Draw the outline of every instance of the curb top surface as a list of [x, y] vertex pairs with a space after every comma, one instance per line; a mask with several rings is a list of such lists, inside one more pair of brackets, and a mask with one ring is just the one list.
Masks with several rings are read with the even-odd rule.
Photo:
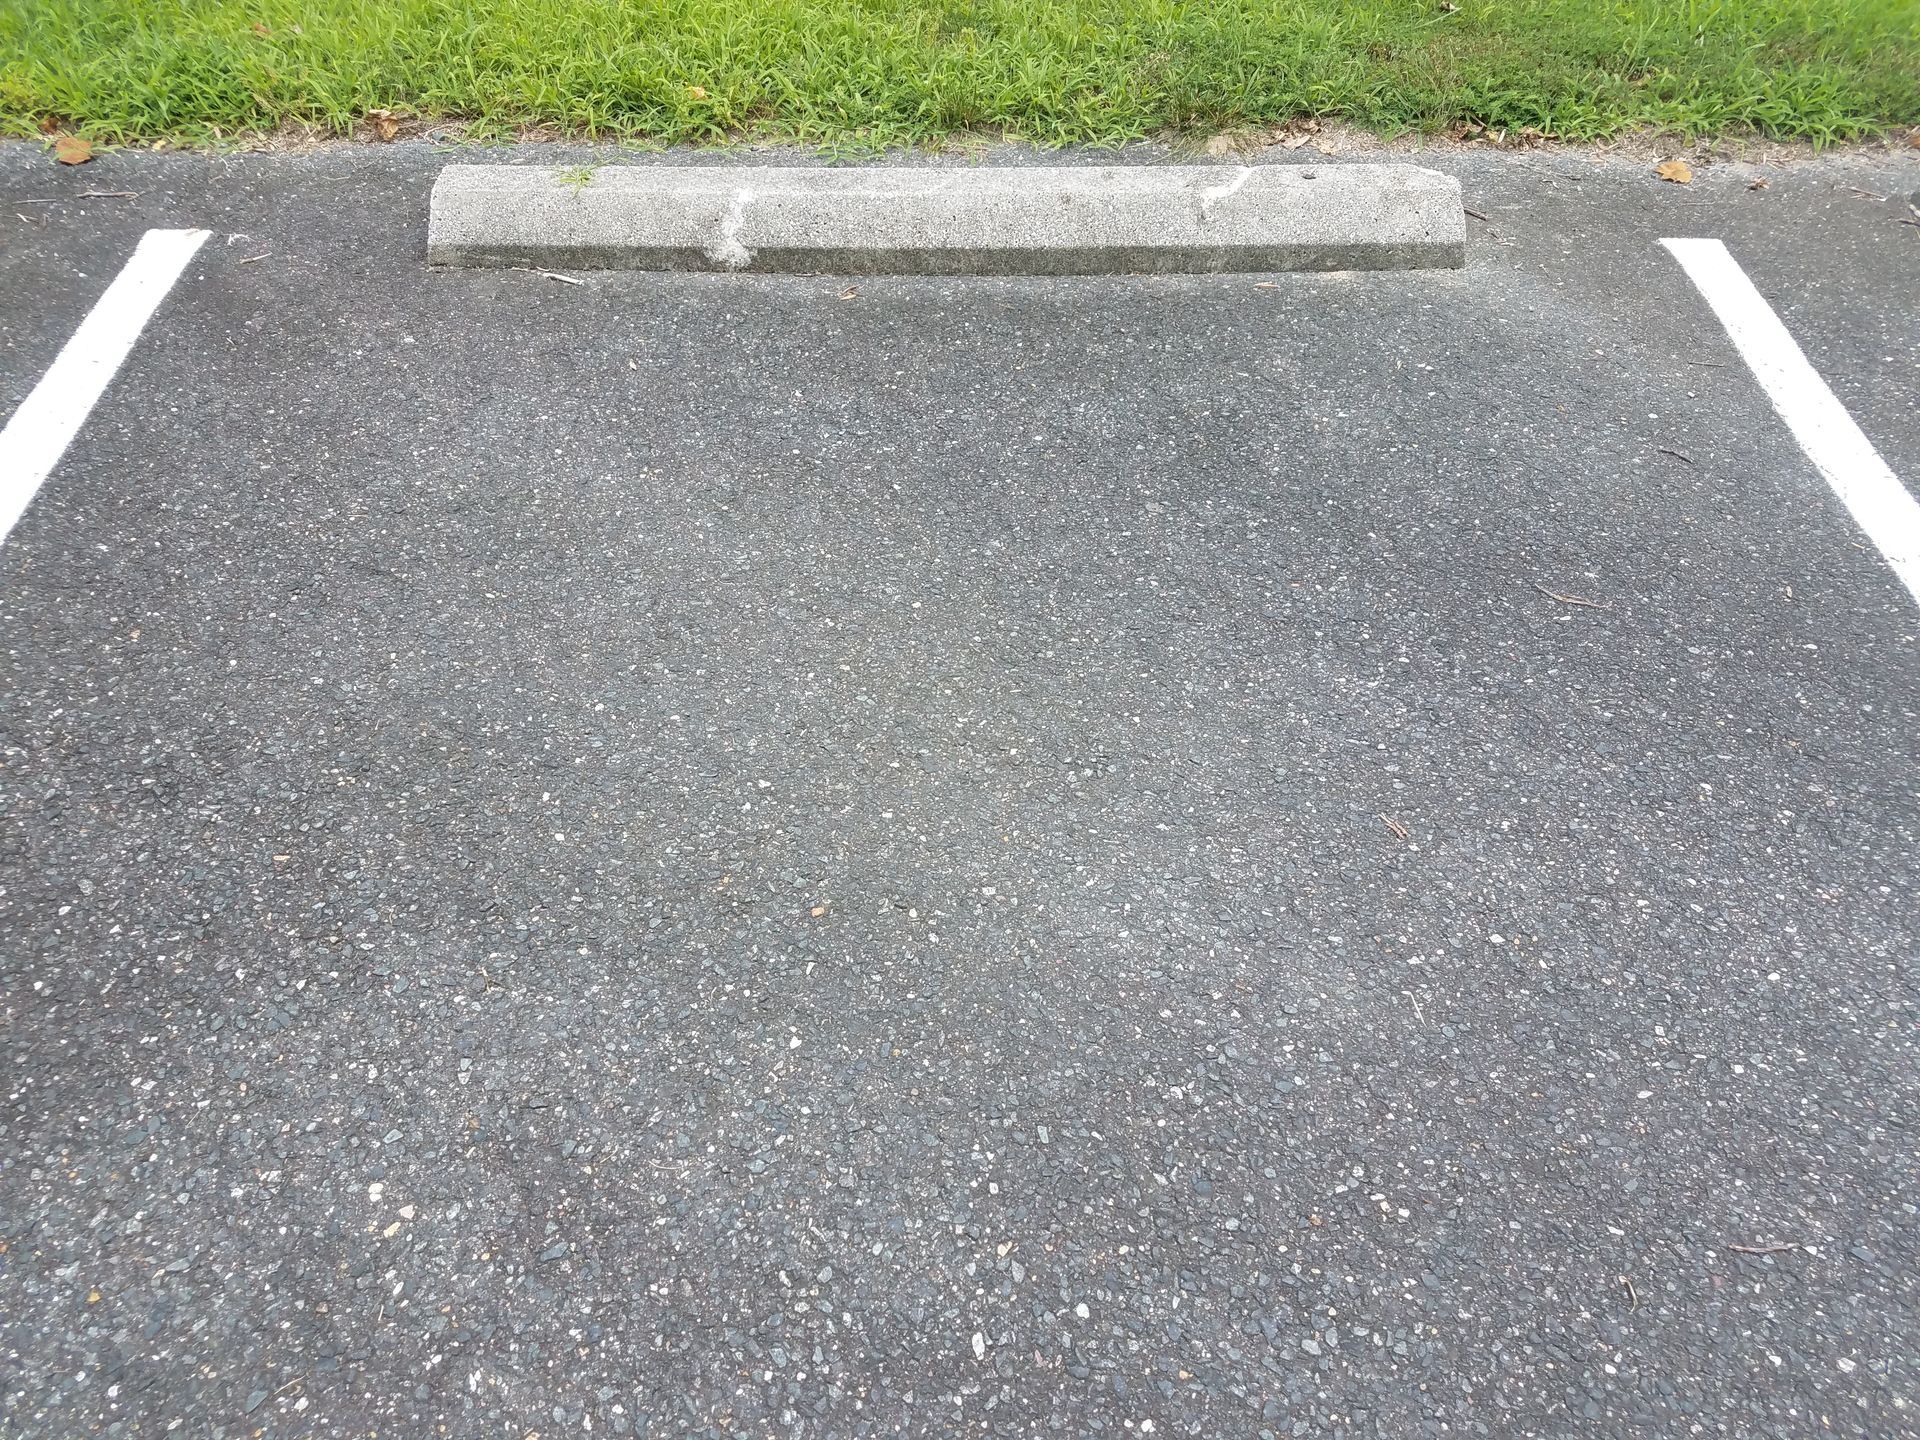
[[448, 166], [434, 187], [428, 258], [459, 266], [532, 263], [583, 268], [821, 270], [861, 273], [1070, 273], [1453, 267], [1464, 263], [1464, 219], [1457, 180], [1420, 166], [1370, 165], [1021, 167], [925, 170], [627, 166], [587, 167]]

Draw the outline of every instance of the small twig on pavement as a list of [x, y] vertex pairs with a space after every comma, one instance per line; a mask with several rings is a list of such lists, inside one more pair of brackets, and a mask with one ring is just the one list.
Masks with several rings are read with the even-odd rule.
[[1603, 610], [1611, 608], [1610, 604], [1556, 592], [1533, 581], [1533, 587], [1543, 594], [1559, 602], [1575, 606]]
[[92, 198], [136, 198], [140, 192], [130, 191], [87, 191], [79, 192], [75, 196], [34, 197], [21, 199], [17, 203], [32, 205], [45, 204], [68, 203], [74, 200]]
[[1737, 1253], [1752, 1255], [1768, 1255], [1799, 1250], [1805, 1248], [1798, 1242], [1752, 1246], [1732, 1244], [1725, 1248]]
[[1403, 840], [1409, 838], [1410, 832], [1404, 825], [1395, 819], [1384, 814], [1378, 816], [1395, 837]]
[[241, 265], [249, 265], [256, 262], [270, 257], [274, 252], [263, 252], [260, 254], [242, 259], [237, 263]]
[[1640, 1300], [1636, 1289], [1630, 1277], [1624, 1275], [1620, 1277], [1628, 1293], [1634, 1309], [1639, 1308]]
[[530, 273], [559, 282], [577, 286], [584, 284], [581, 280], [554, 272], [522, 266], [516, 266], [512, 269], [525, 273]]
[[1666, 447], [1657, 447], [1658, 452], [1680, 460], [1691, 466], [1695, 464], [1692, 458], [1676, 450]]
[[1463, 210], [1466, 215], [1486, 223], [1491, 223], [1488, 216], [1478, 211], [1463, 206]]

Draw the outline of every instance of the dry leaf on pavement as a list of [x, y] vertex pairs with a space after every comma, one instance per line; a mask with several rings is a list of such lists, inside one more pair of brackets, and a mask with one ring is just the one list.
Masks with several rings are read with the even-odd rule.
[[90, 162], [94, 157], [92, 143], [86, 139], [71, 135], [63, 134], [54, 138], [53, 155], [59, 164], [72, 166]]
[[1693, 173], [1685, 160], [1673, 159], [1655, 166], [1655, 172], [1662, 180], [1679, 184], [1690, 184], [1693, 178]]
[[390, 142], [395, 138], [398, 128], [398, 118], [389, 110], [381, 109], [367, 111], [367, 120], [380, 142]]

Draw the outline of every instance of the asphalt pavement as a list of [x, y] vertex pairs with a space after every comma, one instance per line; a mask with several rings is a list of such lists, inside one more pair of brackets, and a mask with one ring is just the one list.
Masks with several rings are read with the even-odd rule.
[[1050, 279], [436, 271], [422, 257], [435, 146], [422, 143], [280, 156], [114, 155], [69, 172], [26, 145], [0, 150], [0, 418], [27, 394], [148, 227], [214, 230], [0, 555], [0, 1431], [29, 1436], [1682, 1436], [1920, 1436], [1916, 943], [1920, 875], [1920, 610], [1805, 456], [1659, 238], [1721, 237], [1898, 476], [1920, 481], [1919, 155], [1706, 166], [1683, 188], [1634, 158], [1434, 151], [1477, 212], [1461, 272]]

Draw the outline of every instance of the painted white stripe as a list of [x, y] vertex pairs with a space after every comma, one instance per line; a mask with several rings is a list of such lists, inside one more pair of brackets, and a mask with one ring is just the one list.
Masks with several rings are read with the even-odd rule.
[[1791, 335], [1720, 240], [1670, 237], [1660, 242], [1672, 253], [1704, 297], [1784, 422], [1863, 532], [1870, 538], [1911, 594], [1920, 604], [1920, 508], [1807, 359]]
[[0, 433], [0, 541], [4, 541], [117, 372], [160, 303], [210, 232], [203, 230], [150, 230], [43, 376]]

